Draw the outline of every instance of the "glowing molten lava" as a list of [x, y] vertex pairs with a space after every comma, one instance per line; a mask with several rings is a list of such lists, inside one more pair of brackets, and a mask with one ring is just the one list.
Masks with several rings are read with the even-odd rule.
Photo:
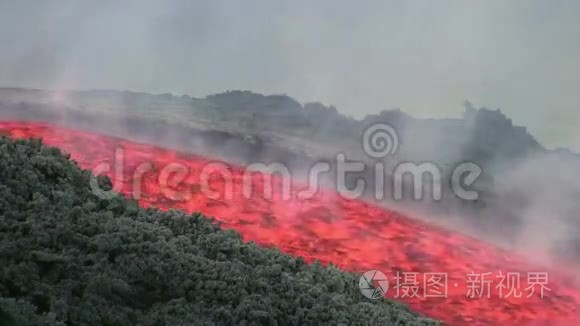
[[[264, 183], [257, 177], [253, 179], [254, 193], [249, 199], [241, 194], [243, 169], [230, 166], [233, 179], [233, 196], [229, 199], [210, 199], [200, 191], [200, 171], [211, 161], [205, 158], [111, 137], [35, 123], [0, 122], [0, 133], [16, 138], [42, 138], [45, 144], [58, 147], [67, 152], [85, 169], [93, 169], [104, 162], [114, 163], [116, 150], [123, 149], [124, 172], [122, 194], [134, 196], [134, 170], [144, 163], [153, 163], [142, 176], [140, 204], [145, 207], [153, 206], [163, 209], [177, 208], [190, 212], [199, 212], [216, 218], [224, 227], [238, 230], [246, 241], [254, 241], [265, 246], [275, 246], [286, 253], [303, 257], [308, 261], [319, 260], [324, 263], [332, 263], [348, 271], [361, 272], [373, 269], [382, 271], [388, 275], [391, 285], [387, 295], [407, 304], [414, 310], [453, 325], [525, 325], [540, 319], [545, 324], [576, 324], [576, 307], [580, 297], [580, 291], [564, 278], [551, 273], [543, 299], [539, 294], [539, 286], [530, 298], [525, 290], [529, 285], [525, 276], [529, 272], [548, 272], [541, 268], [532, 266], [520, 257], [475, 239], [415, 220], [361, 201], [345, 199], [331, 192], [319, 192], [314, 198], [304, 199], [283, 200], [279, 195], [280, 187], [273, 187], [274, 195], [270, 200], [263, 196]], [[188, 168], [187, 180], [173, 186], [172, 190], [191, 195], [184, 200], [169, 200], [157, 181], [161, 170], [170, 164], [179, 164]], [[493, 275], [500, 273], [522, 273], [521, 283], [517, 288], [524, 294], [520, 298], [501, 296]], [[418, 296], [397, 294], [393, 284], [396, 271], [417, 273]], [[447, 275], [447, 297], [425, 297], [425, 273], [439, 273]], [[493, 273], [486, 278], [492, 281], [489, 299], [485, 287], [481, 298], [469, 298], [468, 274]], [[226, 184], [221, 176], [213, 174], [209, 181], [211, 189], [224, 191]], [[115, 181], [115, 170], [110, 170], [105, 172]]]

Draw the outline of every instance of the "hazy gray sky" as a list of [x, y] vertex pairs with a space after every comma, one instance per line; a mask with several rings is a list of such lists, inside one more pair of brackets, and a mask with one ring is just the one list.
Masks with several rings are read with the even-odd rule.
[[45, 88], [91, 89], [96, 88], [119, 89], [200, 96], [232, 89], [246, 89], [264, 93], [284, 93], [303, 101], [318, 101], [334, 105], [345, 114], [358, 117], [384, 109], [399, 108], [417, 117], [457, 117], [463, 112], [462, 101], [468, 99], [478, 106], [500, 108], [518, 124], [526, 126], [546, 146], [568, 146], [580, 152], [580, 47], [580, 1], [504, 1], [407, 1], [248, 1], [186, 0], [164, 1], [40, 1], [0, 0], [0, 85]]

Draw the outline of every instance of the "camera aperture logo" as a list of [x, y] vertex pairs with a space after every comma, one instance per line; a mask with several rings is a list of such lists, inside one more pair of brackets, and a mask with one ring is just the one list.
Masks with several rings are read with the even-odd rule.
[[389, 289], [389, 282], [386, 275], [382, 272], [377, 270], [371, 270], [366, 272], [360, 277], [359, 282], [359, 288], [362, 294], [366, 297], [372, 300], [376, 300], [384, 297]]
[[376, 159], [386, 158], [387, 156], [395, 154], [398, 151], [399, 143], [398, 135], [395, 129], [390, 125], [382, 123], [377, 123], [364, 130], [362, 142], [364, 152], [369, 156]]

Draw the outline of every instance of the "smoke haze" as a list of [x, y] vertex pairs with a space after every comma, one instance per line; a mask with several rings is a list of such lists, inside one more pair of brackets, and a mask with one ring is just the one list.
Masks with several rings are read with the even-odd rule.
[[304, 101], [320, 101], [337, 106], [342, 113], [360, 118], [367, 114], [397, 107], [418, 117], [456, 117], [460, 115], [464, 98], [491, 108], [499, 107], [519, 124], [524, 125], [547, 147], [568, 147], [580, 152], [580, 135], [576, 125], [580, 118], [578, 85], [580, 74], [580, 3], [573, 1], [488, 1], [476, 3], [457, 1], [367, 1], [352, 3], [329, 1], [290, 1], [276, 2], [252, 0], [243, 2], [174, 0], [170, 1], [18, 1], [0, 0], [0, 85], [60, 89], [118, 89], [203, 96], [229, 89], [248, 89], [267, 94], [287, 93]]

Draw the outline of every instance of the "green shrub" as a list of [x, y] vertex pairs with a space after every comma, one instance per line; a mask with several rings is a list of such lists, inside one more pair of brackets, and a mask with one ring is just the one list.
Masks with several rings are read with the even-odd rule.
[[387, 300], [371, 301], [359, 294], [356, 275], [333, 268], [307, 264], [301, 259], [289, 256], [272, 249], [264, 249], [253, 243], [244, 243], [236, 232], [223, 230], [209, 219], [197, 214], [190, 215], [177, 211], [163, 212], [151, 209], [146, 210], [120, 196], [105, 200], [97, 197], [89, 186], [90, 172], [81, 170], [57, 149], [45, 147], [37, 140], [12, 140], [2, 137], [0, 141], [0, 270], [0, 323], [8, 325], [93, 325], [360, 325], [388, 325], [400, 321], [399, 325], [428, 325], [436, 323], [419, 317], [401, 305]]

